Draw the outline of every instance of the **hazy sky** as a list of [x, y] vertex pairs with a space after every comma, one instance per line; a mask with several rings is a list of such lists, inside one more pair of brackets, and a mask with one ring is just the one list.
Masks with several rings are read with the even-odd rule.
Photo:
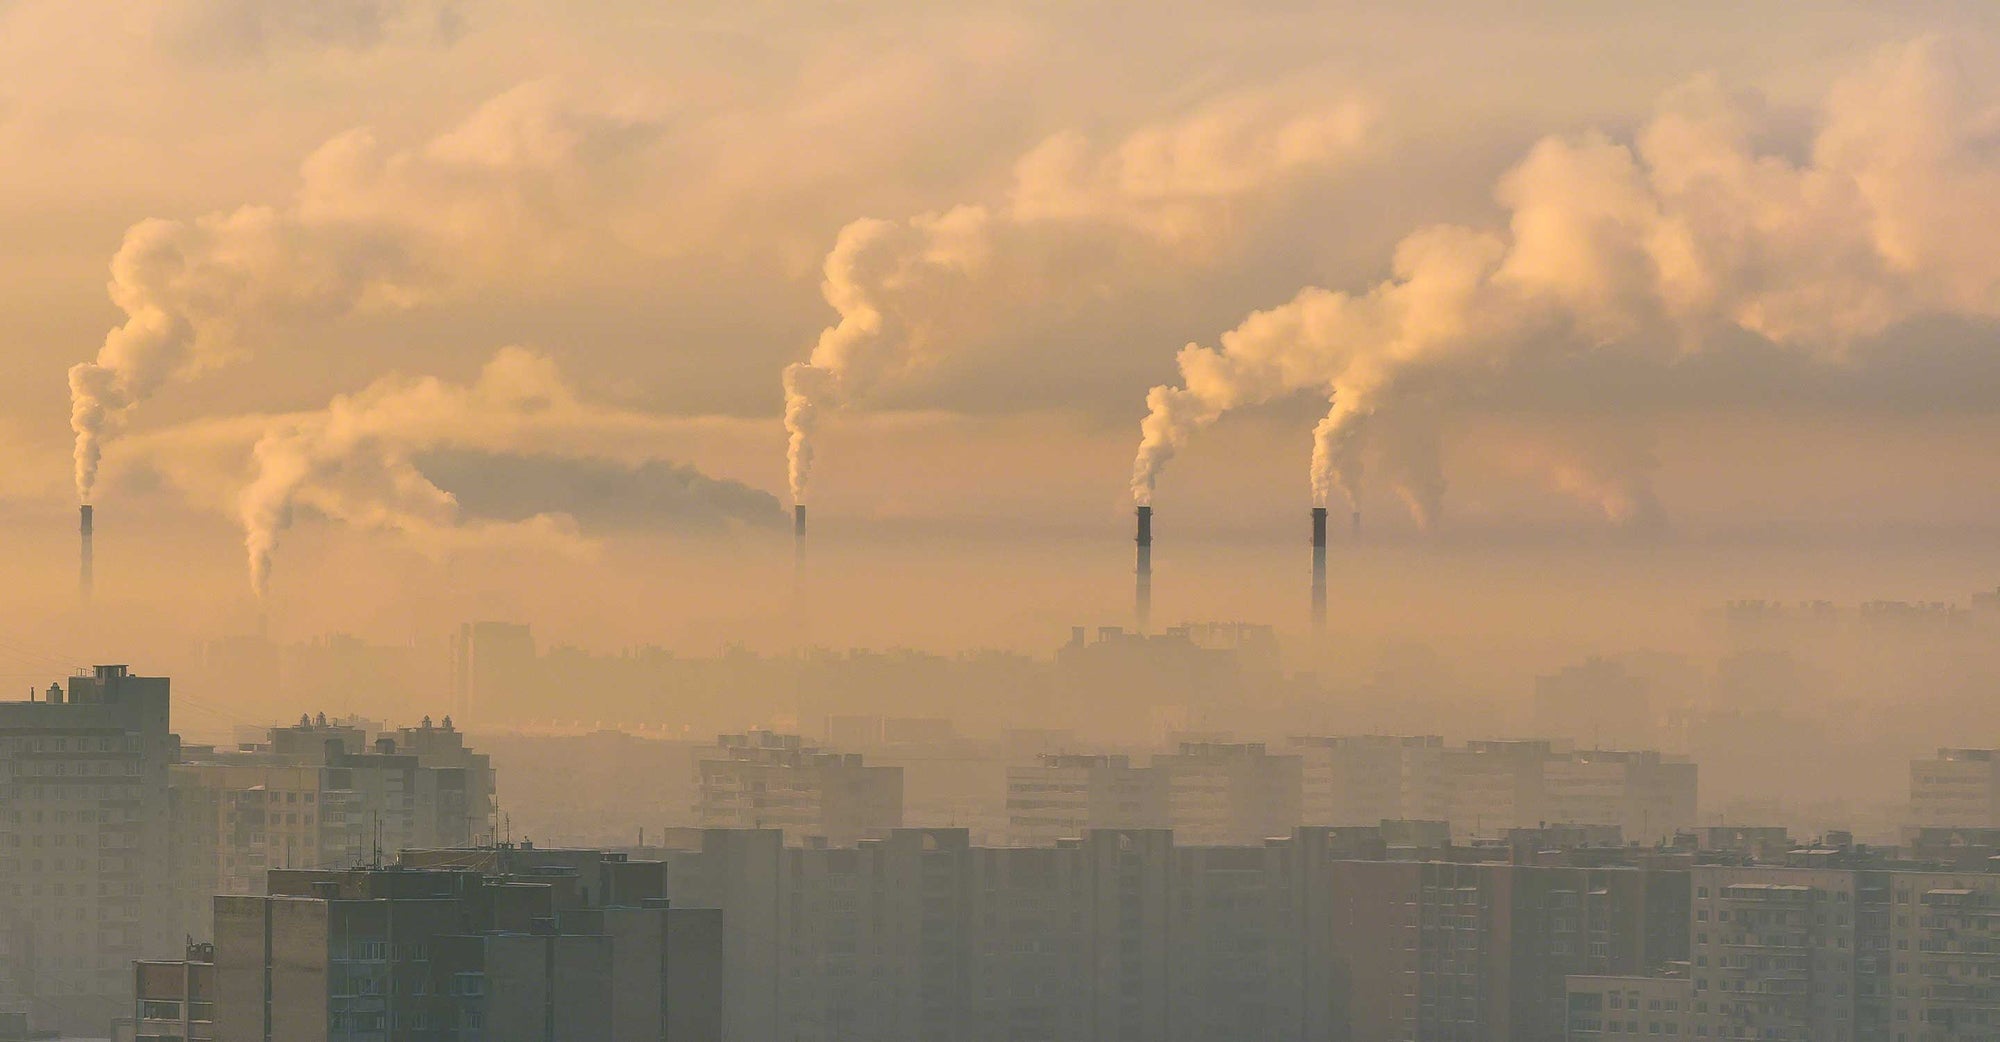
[[[990, 624], [1120, 604], [1133, 464], [1150, 387], [1180, 388], [1173, 457], [1152, 488], [1165, 538], [1264, 548], [1300, 537], [1316, 425], [1334, 388], [1367, 419], [1327, 451], [1382, 538], [1456, 545], [1543, 533], [1679, 541], [1792, 533], [1941, 542], [2000, 531], [2000, 239], [2000, 15], [1990, 3], [705, 4], [303, 0], [0, 0], [0, 525], [14, 614], [70, 591], [74, 567], [71, 367], [102, 464], [95, 481], [103, 597], [234, 626], [253, 616], [252, 574], [300, 625], [394, 628], [473, 610], [523, 615], [615, 588], [704, 639], [783, 616], [783, 597], [741, 594], [788, 581], [785, 367], [810, 361], [818, 371], [810, 493], [826, 534], [881, 548], [962, 529], [986, 542], [981, 567], [1005, 576], [1006, 548], [1105, 546], [1105, 595], [995, 601]], [[843, 564], [863, 587], [904, 581], [887, 549]]]

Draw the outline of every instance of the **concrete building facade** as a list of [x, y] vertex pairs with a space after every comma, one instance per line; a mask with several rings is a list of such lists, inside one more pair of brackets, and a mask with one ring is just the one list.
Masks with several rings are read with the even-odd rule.
[[1006, 812], [1008, 844], [1018, 846], [1050, 846], [1060, 839], [1080, 836], [1089, 828], [1162, 828], [1169, 822], [1163, 793], [1154, 768], [1132, 766], [1128, 756], [1043, 754], [1033, 765], [1007, 768]]
[[29, 701], [0, 702], [0, 1007], [27, 1011], [36, 1024], [97, 1033], [113, 1013], [132, 1006], [132, 960], [179, 953], [184, 939], [173, 930], [173, 889], [168, 810], [168, 769], [179, 756], [179, 739], [170, 729], [170, 682], [165, 678], [136, 676], [123, 665], [103, 665]]
[[808, 744], [797, 736], [755, 730], [746, 734], [722, 735], [714, 748], [698, 759], [699, 794], [698, 823], [706, 828], [775, 828], [796, 842], [815, 837], [836, 845], [851, 845], [862, 838], [901, 826], [903, 818], [903, 777], [901, 768], [868, 766], [860, 754], [830, 752]]
[[214, 1037], [221, 1042], [471, 1042], [614, 1042], [715, 1039], [721, 1035], [721, 928], [717, 912], [668, 907], [665, 866], [592, 851], [543, 851], [507, 847], [410, 852], [407, 863], [380, 869], [272, 871], [265, 895], [216, 898], [213, 957]]

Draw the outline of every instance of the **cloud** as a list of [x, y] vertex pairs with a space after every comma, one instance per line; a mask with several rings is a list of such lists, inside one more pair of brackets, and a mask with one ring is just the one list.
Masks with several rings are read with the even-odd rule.
[[1026, 311], [1060, 311], [1172, 271], [1198, 269], [1213, 262], [1295, 182], [1352, 164], [1368, 147], [1371, 111], [1352, 97], [1331, 99], [1309, 92], [1249, 93], [1217, 100], [1173, 120], [1143, 127], [1105, 148], [1077, 131], [1054, 134], [1017, 161], [1004, 204], [968, 204], [898, 220], [862, 219], [843, 227], [825, 261], [822, 294], [839, 318], [820, 334], [809, 357], [784, 371], [793, 496], [804, 500], [813, 457], [812, 436], [826, 406], [866, 402], [932, 371], [948, 356], [974, 353], [1003, 330], [1024, 328]]
[[385, 149], [371, 131], [356, 130], [331, 140], [304, 163], [298, 195], [285, 207], [247, 206], [186, 221], [148, 220], [132, 226], [112, 262], [111, 299], [127, 318], [105, 338], [96, 359], [69, 370], [78, 496], [89, 500], [105, 440], [123, 428], [132, 409], [167, 387], [234, 362], [309, 323], [324, 323], [355, 313], [391, 312], [516, 275], [548, 275], [566, 261], [614, 246], [620, 233], [615, 216], [629, 182], [622, 174], [658, 141], [654, 124], [641, 117], [592, 109], [550, 83], [533, 83], [494, 98], [455, 129], [413, 149]]
[[[1504, 229], [1442, 225], [1418, 229], [1397, 246], [1389, 279], [1358, 293], [1306, 288], [1285, 305], [1252, 314], [1211, 348], [1190, 344], [1177, 357], [1181, 381], [1151, 390], [1132, 482], [1135, 498], [1149, 499], [1164, 465], [1194, 434], [1231, 410], [1307, 391], [1329, 395], [1331, 407], [1315, 432], [1310, 486], [1318, 502], [1340, 487], [1352, 498], [1377, 417], [1408, 409], [1413, 401], [1480, 399], [1520, 368], [1606, 364], [1670, 370], [1756, 343], [1809, 369], [1848, 367], [1869, 353], [1869, 342], [1918, 319], [1940, 315], [1986, 323], [2000, 316], [2000, 249], [1963, 231], [2000, 216], [2000, 96], [1992, 79], [1971, 74], [1935, 39], [1888, 48], [1828, 94], [1807, 156], [1759, 149], [1772, 135], [1772, 117], [1757, 99], [1703, 77], [1670, 94], [1630, 144], [1596, 132], [1541, 139], [1497, 184], [1494, 196], [1508, 214]], [[1537, 452], [1553, 484], [1625, 522], [1659, 515], [1645, 476], [1647, 453]], [[1431, 497], [1420, 497], [1419, 515], [1436, 515]]]
[[775, 496], [665, 460], [672, 451], [686, 448], [712, 421], [631, 411], [585, 396], [546, 355], [512, 346], [495, 353], [469, 383], [392, 374], [308, 412], [212, 417], [134, 438], [119, 480], [169, 483], [195, 504], [234, 516], [243, 527], [253, 590], [267, 591], [275, 555], [285, 531], [304, 513], [355, 529], [390, 532], [427, 553], [442, 555], [473, 546], [516, 545], [578, 555], [591, 552], [591, 527], [699, 531], [732, 525], [781, 523]]
[[586, 531], [613, 530], [672, 533], [722, 530], [734, 525], [778, 527], [786, 521], [777, 496], [733, 481], [711, 478], [693, 467], [656, 459], [633, 463], [609, 460], [502, 454], [455, 449], [422, 453], [413, 459], [418, 471], [455, 500], [461, 517], [517, 522], [544, 513], [560, 513], [575, 519]]

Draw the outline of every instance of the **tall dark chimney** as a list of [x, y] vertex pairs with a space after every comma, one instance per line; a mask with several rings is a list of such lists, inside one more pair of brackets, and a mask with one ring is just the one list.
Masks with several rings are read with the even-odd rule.
[[1311, 602], [1313, 631], [1317, 634], [1325, 631], [1327, 604], [1327, 587], [1326, 583], [1328, 510], [1324, 507], [1314, 507], [1311, 512], [1312, 524], [1312, 571]]
[[80, 507], [80, 531], [81, 547], [80, 570], [80, 590], [86, 600], [92, 595], [94, 583], [93, 521], [93, 509], [91, 505], [85, 504]]
[[1361, 512], [1356, 508], [1351, 515], [1351, 533], [1353, 537], [1358, 539], [1361, 532]]
[[796, 540], [804, 540], [806, 533], [806, 524], [807, 516], [805, 504], [796, 504], [794, 510], [794, 534]]
[[1152, 508], [1148, 505], [1137, 506], [1136, 515], [1137, 526], [1136, 611], [1137, 627], [1142, 634], [1150, 629], [1152, 570]]

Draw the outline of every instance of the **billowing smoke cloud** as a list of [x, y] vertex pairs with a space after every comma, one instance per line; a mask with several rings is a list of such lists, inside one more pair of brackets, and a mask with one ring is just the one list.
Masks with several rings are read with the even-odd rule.
[[108, 333], [96, 359], [70, 369], [77, 494], [87, 503], [93, 491], [105, 440], [121, 429], [132, 409], [175, 382], [185, 381], [284, 339], [287, 331], [354, 313], [408, 308], [455, 289], [492, 281], [512, 267], [553, 264], [597, 245], [623, 184], [622, 171], [653, 139], [648, 122], [636, 116], [604, 113], [579, 104], [548, 83], [535, 83], [502, 94], [452, 131], [412, 150], [388, 151], [365, 129], [334, 138], [305, 162], [298, 196], [286, 207], [249, 206], [188, 221], [147, 220], [131, 227], [111, 265], [110, 297], [127, 319]]
[[1367, 143], [1369, 112], [1358, 103], [1262, 94], [1226, 99], [1174, 122], [1143, 129], [1103, 150], [1078, 133], [1063, 133], [1046, 140], [1017, 162], [1007, 200], [999, 206], [968, 205], [898, 221], [862, 219], [843, 227], [824, 264], [823, 296], [840, 318], [821, 333], [808, 359], [784, 371], [792, 495], [803, 502], [813, 461], [813, 435], [823, 409], [869, 398], [920, 373], [946, 353], [964, 351], [1016, 308], [1104, 292], [1113, 280], [1137, 278], [1161, 264], [1184, 266], [1211, 260], [1270, 199], [1290, 183], [1354, 158]]
[[[439, 552], [466, 545], [518, 542], [576, 551], [585, 545], [573, 514], [601, 517], [614, 510], [652, 512], [657, 525], [669, 514], [693, 527], [779, 521], [777, 502], [769, 494], [647, 458], [632, 458], [671, 427], [660, 418], [589, 401], [564, 379], [551, 359], [517, 347], [497, 352], [470, 384], [457, 385], [432, 377], [387, 377], [352, 395], [337, 396], [321, 411], [208, 426], [225, 440], [245, 426], [256, 426], [249, 483], [236, 494], [235, 511], [244, 529], [252, 587], [261, 597], [268, 589], [274, 552], [298, 511], [305, 510], [350, 527], [396, 532], [425, 550]], [[470, 496], [470, 507], [453, 494], [454, 487]], [[608, 500], [637, 495], [619, 505]]]
[[[1671, 94], [1630, 146], [1597, 133], [1543, 139], [1498, 184], [1495, 197], [1511, 214], [1504, 230], [1443, 226], [1420, 229], [1398, 245], [1387, 281], [1355, 294], [1311, 287], [1277, 308], [1252, 314], [1211, 348], [1190, 344], [1178, 354], [1181, 382], [1151, 389], [1132, 484], [1135, 499], [1149, 501], [1163, 467], [1195, 433], [1232, 409], [1306, 391], [1329, 395], [1331, 408], [1315, 432], [1310, 480], [1318, 503], [1338, 487], [1355, 497], [1371, 424], [1403, 406], [1414, 384], [1443, 399], [1470, 399], [1497, 373], [1530, 357], [1621, 347], [1671, 359], [1713, 349], [1724, 330], [1744, 331], [1818, 362], [1839, 363], [1852, 345], [1921, 315], [2000, 317], [2000, 252], [1987, 237], [1964, 234], [2000, 216], [2000, 108], [1990, 79], [1976, 79], [1935, 40], [1893, 47], [1829, 94], [1806, 160], [1756, 147], [1782, 130], [1757, 101], [1703, 78]], [[1657, 516], [1658, 504], [1637, 476], [1551, 459], [1555, 484], [1633, 522]], [[1436, 516], [1434, 496], [1419, 495], [1419, 518]]]

